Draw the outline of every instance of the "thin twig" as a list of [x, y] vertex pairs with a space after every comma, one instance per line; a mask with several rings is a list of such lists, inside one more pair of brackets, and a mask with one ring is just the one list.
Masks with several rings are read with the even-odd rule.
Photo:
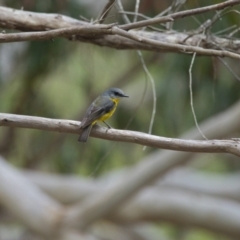
[[[219, 35], [227, 32], [237, 27], [237, 25], [232, 25], [234, 26], [231, 26], [217, 32], [214, 33], [217, 35]], [[229, 34], [228, 37], [230, 37]]]
[[228, 37], [233, 37], [233, 35], [234, 35], [238, 32], [240, 31], [240, 27], [239, 27], [233, 31], [229, 34], [228, 33]]
[[223, 9], [227, 7], [236, 5], [240, 4], [240, 0], [231, 0], [227, 1], [212, 5], [204, 7], [192, 9], [190, 10], [181, 11], [176, 13], [170, 14], [166, 16], [162, 17], [155, 18], [148, 20], [144, 20], [133, 23], [122, 25], [121, 26], [122, 29], [127, 30], [144, 27], [150, 25], [172, 21], [173, 21], [176, 19], [199, 14], [210, 11], [216, 10]]
[[141, 13], [137, 13], [128, 11], [119, 11], [118, 13], [122, 14], [133, 15], [133, 16], [136, 15], [139, 17], [142, 17], [144, 19], [151, 19], [151, 17], [149, 17]]
[[139, 10], [140, 2], [140, 0], [136, 0], [135, 7], [135, 12], [134, 10], [135, 14], [133, 21], [134, 22], [138, 21], [137, 20], [138, 15], [137, 15]]
[[125, 13], [124, 15], [124, 10], [121, 0], [117, 0], [117, 4], [121, 12], [123, 12], [123, 18], [125, 22], [126, 23], [130, 23], [130, 21], [127, 15]]
[[115, 2], [115, 0], [109, 0], [107, 4], [106, 4], [98, 18], [97, 22], [100, 24], [102, 24], [106, 17], [109, 12], [113, 6]]
[[[156, 111], [156, 101], [157, 103], [156, 89], [155, 82], [153, 78], [146, 65], [141, 51], [139, 49], [137, 52], [139, 57], [142, 64], [142, 66], [147, 76], [150, 81], [152, 90], [153, 98], [153, 105], [151, 118], [149, 127], [148, 134], [151, 134], [152, 132], [153, 125], [155, 117]], [[145, 149], [145, 145], [143, 149], [144, 151]]]
[[191, 62], [189, 69], [189, 82], [190, 98], [190, 103], [191, 109], [194, 119], [195, 124], [199, 132], [205, 140], [208, 140], [201, 130], [198, 124], [197, 118], [195, 112], [193, 102], [193, 98], [192, 81], [192, 69], [194, 61], [196, 56], [196, 52], [194, 52]]
[[236, 72], [231, 68], [227, 62], [222, 59], [223, 58], [218, 57], [217, 59], [229, 70], [238, 81], [240, 81], [240, 77], [236, 74], [238, 73], [234, 73]]

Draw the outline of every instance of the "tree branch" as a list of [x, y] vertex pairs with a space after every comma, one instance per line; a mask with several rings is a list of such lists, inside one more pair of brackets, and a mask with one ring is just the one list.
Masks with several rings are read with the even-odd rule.
[[[120, 170], [120, 172], [111, 172], [110, 176], [104, 176], [96, 179], [92, 179], [71, 175], [65, 176], [58, 174], [43, 173], [38, 171], [23, 171], [23, 174], [31, 181], [35, 184], [42, 190], [52, 197], [64, 204], [71, 204], [79, 202], [89, 197], [93, 194], [101, 194], [104, 190], [123, 178], [128, 174], [128, 168], [124, 171]], [[182, 167], [169, 173], [163, 178], [154, 183], [156, 193], [157, 192], [163, 189], [167, 189], [172, 191], [177, 190], [181, 190], [193, 193], [211, 196], [228, 199], [240, 202], [240, 173], [228, 174], [227, 175], [212, 173], [207, 174], [190, 168]]]
[[[147, 184], [158, 178], [163, 176], [174, 168], [184, 164], [190, 160], [194, 153], [186, 152], [182, 153], [169, 151], [161, 151], [160, 155], [158, 151], [142, 161], [133, 169], [128, 170], [126, 174], [113, 186], [104, 193], [102, 194], [86, 200], [82, 205], [76, 205], [69, 214], [68, 217], [72, 223], [84, 228], [97, 219], [106, 215], [114, 209], [114, 208], [128, 199], [137, 191]], [[209, 137], [214, 136], [224, 136], [224, 134], [231, 132], [239, 127], [239, 121], [238, 121], [240, 114], [239, 102], [226, 111], [217, 115], [203, 123], [200, 129], [206, 130], [207, 134], [209, 132]], [[199, 138], [199, 132], [195, 128], [183, 136], [185, 139], [190, 137]]]
[[44, 237], [44, 239], [62, 240], [96, 240], [99, 238], [94, 238], [86, 233], [82, 234], [71, 229], [66, 229], [61, 225], [65, 212], [67, 209], [54, 199], [42, 191], [21, 172], [12, 166], [10, 166], [0, 155], [0, 204], [20, 220], [26, 227]]
[[75, 27], [63, 28], [41, 32], [30, 32], [18, 33], [0, 34], [0, 42], [4, 43], [11, 42], [29, 41], [36, 40], [48, 40], [52, 39], [56, 37], [65, 37], [69, 38], [74, 39], [74, 35], [78, 35], [78, 37], [82, 36], [87, 37], [93, 37], [106, 34], [110, 34], [111, 32], [111, 27], [116, 24], [104, 25], [89, 25], [91, 24], [83, 26]]
[[[189, 171], [181, 171], [176, 174], [171, 175], [171, 176], [157, 187], [147, 187], [141, 191], [127, 203], [116, 209], [110, 214], [105, 217], [115, 222], [123, 222], [129, 224], [144, 221], [167, 221], [182, 225], [187, 225], [197, 227], [202, 227], [216, 232], [230, 235], [235, 237], [240, 235], [239, 223], [240, 219], [240, 203], [224, 198], [228, 198], [229, 194], [234, 197], [239, 196], [238, 192], [239, 186], [238, 182], [239, 178], [238, 174], [227, 177], [223, 177], [219, 183], [220, 176], [206, 176], [203, 174], [196, 174], [192, 172], [188, 175]], [[65, 176], [48, 174], [44, 174], [36, 172], [24, 172], [28, 178], [53, 197], [67, 204], [94, 198], [94, 196], [103, 194], [109, 186], [109, 181], [102, 181], [98, 179], [94, 181], [72, 176]], [[111, 180], [112, 185], [119, 179], [114, 176]], [[208, 217], [211, 211], [211, 216], [216, 216], [213, 218]], [[200, 179], [200, 186], [198, 184]], [[211, 194], [216, 196], [210, 196]]]
[[59, 217], [61, 216], [62, 208], [60, 204], [45, 194], [40, 190], [21, 173], [9, 165], [0, 157], [0, 201], [2, 205], [24, 223], [31, 229], [43, 235], [48, 236], [53, 234], [59, 222]]
[[[235, 155], [240, 156], [240, 143], [237, 139], [231, 140], [187, 140], [161, 137], [140, 132], [133, 131], [123, 130], [110, 129], [106, 131], [106, 129], [98, 126], [94, 126], [91, 132], [91, 136], [96, 136], [94, 137], [115, 141], [135, 143], [146, 146], [172, 150], [181, 151], [198, 152], [215, 153], [220, 152], [231, 153]], [[27, 128], [51, 131], [65, 132], [79, 134], [81, 130], [79, 128], [79, 122], [75, 121], [67, 120], [53, 119], [38, 117], [20, 115], [8, 114], [0, 113], [0, 126]]]
[[196, 52], [197, 54], [204, 55], [212, 56], [227, 57], [234, 58], [240, 60], [240, 55], [228, 51], [222, 50], [223, 51], [215, 50], [211, 49], [211, 50], [202, 48], [197, 46], [190, 46], [179, 44], [174, 44], [162, 42], [155, 40], [154, 40], [133, 34], [133, 33], [122, 30], [118, 27], [112, 27], [112, 32], [118, 35], [134, 40], [139, 42], [148, 44], [157, 48], [164, 48], [165, 50], [169, 49], [174, 50], [176, 50], [180, 52], [191, 53]]
[[[23, 11], [4, 7], [0, 7], [0, 27], [8, 29], [15, 29], [27, 31], [43, 31], [36, 33], [20, 33], [0, 34], [0, 42], [8, 42], [19, 41], [51, 39], [54, 37], [66, 37], [72, 40], [77, 40], [94, 44], [120, 49], [134, 49], [156, 51], [161, 51], [178, 52], [187, 54], [195, 52], [199, 55], [227, 56], [239, 59], [239, 55], [235, 54], [240, 52], [240, 41], [238, 40], [222, 38], [212, 35], [208, 35], [187, 33], [167, 32], [163, 33], [157, 32], [149, 32], [138, 30], [129, 32], [119, 29], [124, 25], [114, 28], [115, 34], [120, 34], [121, 36], [113, 34], [110, 28], [111, 25], [95, 25], [67, 17], [62, 15], [38, 13]], [[201, 43], [199, 47], [196, 46], [201, 38]], [[62, 28], [62, 31], [52, 30]], [[232, 2], [237, 2], [235, 1], [227, 1], [227, 3]], [[214, 51], [219, 50], [218, 53]]]
[[225, 1], [225, 2], [212, 5], [189, 10], [182, 11], [167, 15], [168, 16], [153, 18], [154, 19], [144, 20], [140, 21], [123, 25], [122, 24], [121, 29], [127, 30], [144, 27], [155, 24], [163, 23], [167, 22], [172, 21], [175, 19], [181, 18], [185, 17], [199, 14], [210, 11], [223, 9], [227, 7], [236, 5], [240, 4], [240, 0], [228, 0], [230, 1]]
[[158, 219], [185, 226], [200, 227], [230, 236], [240, 238], [240, 232], [239, 224], [240, 220], [240, 204], [236, 202], [197, 194], [193, 194], [185, 191], [172, 191], [167, 189], [156, 192], [152, 189], [147, 189], [142, 191], [139, 195], [118, 210], [113, 212], [113, 216], [108, 217], [111, 219], [115, 218], [117, 222], [124, 222], [129, 224], [137, 220], [141, 221], [160, 220]]

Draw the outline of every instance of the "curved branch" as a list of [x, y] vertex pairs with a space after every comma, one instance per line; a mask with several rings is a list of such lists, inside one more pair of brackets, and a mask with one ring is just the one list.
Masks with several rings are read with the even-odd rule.
[[[230, 140], [187, 140], [161, 137], [140, 132], [124, 130], [108, 129], [98, 126], [94, 126], [91, 132], [91, 136], [96, 136], [94, 137], [115, 141], [127, 142], [140, 144], [141, 145], [159, 148], [179, 151], [196, 152], [215, 153], [220, 152], [231, 153], [235, 155], [240, 156], [240, 142], [238, 139]], [[67, 120], [53, 119], [38, 117], [20, 115], [0, 113], [0, 126], [27, 128], [63, 132], [79, 134], [80, 130], [79, 126], [79, 122], [75, 121]]]

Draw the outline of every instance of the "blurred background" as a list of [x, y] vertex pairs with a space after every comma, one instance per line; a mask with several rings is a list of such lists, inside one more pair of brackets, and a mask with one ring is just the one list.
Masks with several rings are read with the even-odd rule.
[[[0, 44], [0, 112], [63, 119], [80, 120], [93, 99], [109, 87], [119, 87], [131, 98], [121, 101], [115, 114], [108, 122], [113, 128], [148, 132], [152, 112], [153, 102], [151, 84], [145, 73], [137, 52], [133, 50], [119, 50], [102, 47], [80, 42], [69, 41], [62, 39], [55, 39], [51, 41], [43, 41]], [[149, 147], [144, 151], [140, 145], [113, 142], [95, 138], [90, 138], [87, 144], [82, 144], [77, 141], [78, 136], [68, 134], [35, 130], [1, 127], [0, 132], [0, 154], [11, 163], [20, 168], [50, 173], [73, 174], [84, 177], [98, 177], [123, 168], [133, 166], [143, 158], [157, 150]], [[189, 68], [192, 59], [191, 55], [168, 53], [142, 52], [147, 66], [155, 81], [157, 97], [157, 109], [153, 127], [152, 134], [167, 137], [178, 137], [195, 126], [194, 120], [190, 105], [189, 80]], [[226, 110], [238, 101], [240, 83], [236, 76], [240, 76], [239, 62], [229, 59], [224, 59], [225, 63], [230, 67], [231, 71], [221, 62], [216, 58], [200, 56], [196, 58], [192, 69], [193, 83], [193, 98], [195, 111], [199, 123], [218, 113]], [[96, 19], [107, 1], [66, 0], [40, 1], [21, 0], [21, 1], [1, 0], [0, 5], [28, 11], [63, 14], [80, 20], [82, 16], [90, 20]], [[200, 171], [211, 173], [231, 174], [239, 171], [240, 163], [238, 158], [224, 154], [200, 154], [195, 157], [192, 166]], [[204, 240], [223, 239], [230, 239], [202, 229], [188, 229], [165, 223], [156, 223], [156, 229], [163, 232], [170, 239]], [[177, 20], [172, 27], [177, 31], [191, 31], [197, 28], [209, 18], [213, 17], [213, 12]], [[141, 0], [139, 12], [150, 17], [155, 16], [171, 5], [172, 1]], [[228, 13], [212, 27], [212, 32], [220, 36], [227, 36], [233, 30], [221, 31], [232, 26], [239, 27], [239, 15], [232, 13]], [[209, 4], [208, 0], [200, 1], [187, 1], [182, 5], [181, 10], [204, 6]], [[123, 23], [122, 17], [115, 8], [109, 14], [106, 22], [116, 22]], [[134, 11], [135, 1], [122, 1], [126, 11]], [[233, 38], [240, 38], [237, 31]], [[235, 132], [234, 137], [238, 137], [240, 132]], [[221, 1], [211, 1], [212, 5]], [[226, 139], [234, 136], [229, 134]]]

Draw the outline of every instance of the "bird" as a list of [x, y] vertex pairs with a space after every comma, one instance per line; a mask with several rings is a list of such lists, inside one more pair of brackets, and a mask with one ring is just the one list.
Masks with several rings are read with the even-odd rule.
[[122, 98], [126, 98], [130, 97], [126, 95], [125, 94], [121, 89], [117, 88], [110, 88], [102, 93], [102, 94], [95, 99], [88, 108], [84, 116], [80, 125], [80, 128], [82, 131], [78, 139], [79, 142], [87, 142], [90, 133], [93, 126], [94, 125], [99, 121], [101, 121], [106, 124], [108, 128], [112, 127], [104, 121], [108, 119], [113, 115], [115, 111], [119, 101]]

